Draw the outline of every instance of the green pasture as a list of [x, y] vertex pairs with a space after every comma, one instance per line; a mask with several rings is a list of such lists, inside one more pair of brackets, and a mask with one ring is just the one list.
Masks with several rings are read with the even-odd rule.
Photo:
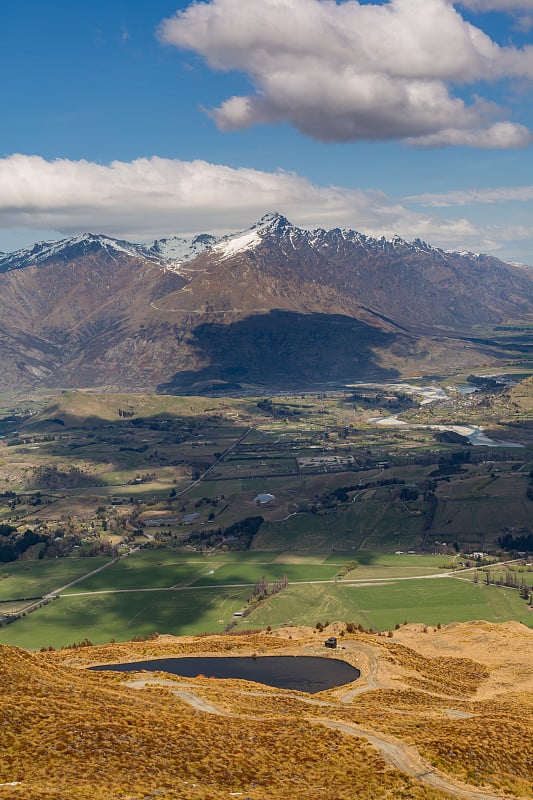
[[209, 565], [187, 562], [145, 567], [129, 564], [127, 560], [123, 560], [110, 568], [88, 578], [73, 586], [67, 593], [106, 591], [116, 589], [162, 589], [192, 584], [201, 576], [210, 569]]
[[331, 514], [320, 514], [300, 513], [279, 522], [270, 521], [263, 524], [253, 542], [252, 548], [262, 550], [276, 549], [319, 550], [354, 550], [365, 549], [402, 550], [417, 549], [422, 539], [425, 525], [424, 516], [410, 516], [403, 504], [392, 503], [388, 500], [363, 499]]
[[248, 550], [246, 551], [229, 551], [215, 550], [212, 555], [197, 555], [210, 563], [214, 562], [223, 564], [228, 562], [240, 564], [259, 563], [270, 563], [275, 560], [279, 556], [279, 552], [270, 552], [266, 553]]
[[45, 646], [64, 646], [87, 638], [95, 644], [108, 642], [112, 639], [123, 641], [155, 632], [179, 635], [187, 635], [205, 632], [222, 632], [235, 611], [242, 609], [246, 601], [247, 589], [222, 589], [214, 590], [206, 588], [199, 590], [126, 592], [88, 596], [65, 596], [37, 611], [0, 630], [0, 643], [15, 645], [29, 649], [38, 649]]
[[494, 497], [486, 496], [472, 497], [460, 500], [446, 498], [446, 488], [442, 488], [432, 528], [436, 536], [445, 537], [445, 541], [490, 542], [496, 541], [502, 530], [509, 527], [528, 528], [531, 522], [532, 504], [525, 495], [525, 486], [523, 495], [512, 494]]
[[[95, 575], [91, 575], [64, 592], [69, 594], [130, 589], [163, 589], [175, 586], [226, 586], [230, 584], [254, 584], [264, 576], [269, 583], [286, 575], [290, 582], [333, 580], [345, 564], [356, 559], [359, 566], [345, 577], [351, 581], [432, 574], [453, 567], [449, 557], [414, 554], [397, 555], [369, 551], [328, 553], [314, 553], [291, 551], [216, 551], [209, 556], [189, 550], [168, 549], [141, 549], [118, 561]], [[50, 560], [20, 562], [4, 568], [0, 573], [0, 601], [40, 596], [90, 572], [110, 560], [105, 558], [67, 558]]]
[[326, 581], [333, 580], [338, 571], [338, 567], [334, 565], [258, 563], [227, 563], [218, 567], [213, 566], [213, 574], [205, 575], [198, 580], [195, 585], [200, 586], [237, 584], [242, 583], [253, 584], [259, 581], [264, 577], [266, 581], [270, 582], [281, 579], [285, 574], [290, 582], [311, 581]]
[[346, 589], [348, 594], [353, 596], [360, 609], [372, 622], [372, 627], [383, 630], [403, 621], [415, 622], [419, 621], [428, 625], [444, 624], [479, 619], [496, 622], [500, 622], [515, 619], [530, 625], [533, 623], [526, 604], [518, 595], [516, 591], [476, 585], [452, 578], [413, 580], [394, 584], [383, 590], [376, 586]]
[[0, 601], [42, 596], [72, 581], [110, 561], [109, 557], [96, 557], [92, 558], [61, 558], [50, 560], [23, 561], [0, 564]]
[[405, 552], [397, 553], [367, 550], [354, 553], [350, 551], [330, 553], [326, 557], [326, 561], [336, 563], [351, 560], [356, 560], [361, 568], [401, 568], [405, 567], [428, 568], [436, 572], [445, 565], [451, 564], [453, 557], [439, 554], [432, 554], [410, 553]]
[[[298, 580], [320, 580], [316, 575], [336, 574], [339, 565], [332, 560], [310, 564], [303, 554], [264, 554], [265, 562], [238, 557], [226, 562], [208, 560], [171, 563], [172, 551], [152, 551], [134, 567], [122, 572], [113, 567], [100, 573], [103, 578], [121, 589], [100, 594], [67, 594], [52, 603], [0, 630], [0, 643], [14, 644], [31, 649], [52, 645], [61, 646], [87, 637], [96, 644], [114, 638], [119, 641], [153, 632], [181, 634], [222, 631], [233, 618], [233, 613], [245, 608], [250, 587], [232, 587], [227, 584], [252, 582], [264, 575], [268, 581], [287, 573], [292, 581], [288, 588], [261, 603], [249, 616], [236, 620], [238, 629], [274, 627], [286, 624], [314, 625], [317, 621], [336, 620], [350, 621], [375, 630], [387, 630], [405, 621], [431, 625], [476, 619], [499, 621], [515, 619], [532, 626], [533, 620], [525, 602], [513, 590], [452, 578], [397, 580], [391, 573], [416, 568], [402, 566], [403, 556], [376, 555], [373, 564], [363, 565], [350, 576], [362, 577], [365, 569], [381, 575], [382, 580], [370, 585], [359, 585], [343, 580], [326, 583], [298, 583]], [[207, 566], [215, 569], [210, 587], [205, 579], [193, 586], [185, 586], [172, 590], [157, 588], [159, 577], [174, 567], [194, 572]], [[126, 589], [126, 575], [147, 578], [151, 568], [156, 576], [151, 588], [139, 591]], [[427, 570], [438, 569], [438, 557], [428, 557]], [[303, 563], [282, 563], [292, 558], [294, 562], [301, 558]], [[75, 588], [80, 591], [85, 588], [82, 582]]]
[[269, 583], [287, 575], [289, 581], [332, 580], [338, 572], [339, 563], [323, 564], [320, 558], [302, 563], [298, 557], [278, 560], [279, 553], [250, 551], [236, 552], [217, 552], [210, 556], [196, 554], [191, 551], [161, 550], [141, 550], [121, 560], [105, 570], [82, 581], [69, 589], [67, 593], [91, 592], [128, 589], [169, 588], [176, 586], [226, 586], [234, 584], [254, 584], [264, 577]]
[[516, 591], [462, 581], [452, 578], [394, 581], [368, 586], [357, 586], [340, 583], [329, 585], [293, 585], [266, 601], [243, 621], [239, 621], [239, 627], [275, 627], [286, 624], [314, 624], [318, 621], [350, 621], [375, 630], [388, 630], [405, 621], [433, 625], [479, 619], [496, 622], [516, 620], [533, 627], [533, 618], [526, 604]]
[[[212, 497], [224, 495], [226, 499], [248, 492], [260, 492], [265, 491], [265, 481], [268, 480], [268, 486], [271, 487], [274, 479], [270, 478], [266, 479], [263, 477], [251, 478], [244, 475], [242, 477], [225, 480], [215, 477], [210, 473], [209, 478], [203, 481], [188, 492], [186, 498], [195, 498], [207, 496]], [[284, 479], [278, 479], [283, 485]]]
[[[434, 574], [439, 574], [444, 571], [450, 571], [454, 569], [454, 562], [450, 556], [442, 555], [429, 555], [414, 553], [393, 554], [367, 550], [347, 553], [342, 563], [347, 563], [353, 560], [357, 561], [358, 567], [347, 574], [346, 579], [354, 581], [386, 578], [413, 577]], [[337, 553], [328, 557], [327, 562], [332, 559], [336, 562], [340, 561]]]
[[264, 481], [278, 475], [290, 477], [298, 475], [298, 466], [295, 459], [274, 459], [261, 463], [260, 459], [240, 462], [236, 461], [228, 463], [225, 462], [219, 463], [212, 473], [212, 480], [225, 481], [223, 482], [238, 480], [241, 475], [246, 479], [256, 480], [261, 479]]

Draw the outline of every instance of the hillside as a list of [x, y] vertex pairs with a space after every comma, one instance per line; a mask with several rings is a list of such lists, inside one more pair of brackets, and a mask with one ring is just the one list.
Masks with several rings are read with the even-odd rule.
[[[235, 795], [260, 800], [289, 796], [304, 800], [316, 793], [331, 800], [387, 798], [493, 800], [502, 796], [532, 798], [532, 748], [530, 732], [533, 721], [533, 632], [516, 623], [498, 625], [477, 622], [430, 630], [412, 625], [395, 630], [392, 637], [345, 633], [345, 624], [332, 624], [321, 634], [309, 628], [287, 628], [276, 633], [184, 638], [160, 637], [150, 641], [31, 654], [15, 648], [0, 647], [1, 740], [0, 798], [107, 800], [111, 798], [217, 799]], [[362, 677], [354, 683], [313, 696], [244, 682], [200, 678], [186, 679], [159, 673], [91, 673], [79, 668], [97, 663], [189, 654], [230, 655], [274, 654], [325, 655], [322, 638], [333, 633], [340, 637], [340, 649], [332, 654], [360, 667]]]
[[533, 411], [533, 377], [530, 377], [511, 389], [510, 394], [510, 401], [520, 412], [529, 413]]
[[205, 234], [189, 241], [174, 237], [144, 246], [89, 233], [58, 242], [45, 242], [0, 258], [0, 360], [6, 389], [97, 386], [107, 389], [143, 391], [203, 391], [215, 385], [230, 389], [263, 386], [294, 388], [362, 380], [395, 379], [401, 371], [435, 372], [493, 364], [528, 351], [527, 341], [495, 333], [494, 327], [529, 319], [533, 312], [532, 273], [488, 256], [446, 252], [420, 241], [374, 239], [346, 229], [303, 231], [278, 214], [270, 214], [246, 231], [219, 239]]

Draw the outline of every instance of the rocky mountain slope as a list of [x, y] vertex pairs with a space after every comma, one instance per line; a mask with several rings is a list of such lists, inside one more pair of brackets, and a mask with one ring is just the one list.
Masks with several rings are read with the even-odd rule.
[[269, 214], [245, 232], [220, 238], [205, 234], [190, 240], [176, 237], [140, 245], [88, 233], [57, 242], [46, 242], [0, 257], [0, 361], [6, 388], [41, 386], [94, 386], [142, 390], [200, 391], [212, 385], [298, 387], [394, 377], [404, 368], [437, 371], [450, 362], [469, 366], [498, 357], [495, 343], [479, 337], [479, 329], [509, 321], [523, 320], [533, 313], [532, 273], [489, 256], [445, 252], [420, 241], [374, 239], [346, 229], [303, 231], [278, 214]]

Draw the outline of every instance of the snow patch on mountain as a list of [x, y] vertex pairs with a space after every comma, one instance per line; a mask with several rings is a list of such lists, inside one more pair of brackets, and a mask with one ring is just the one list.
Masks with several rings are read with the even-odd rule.
[[230, 238], [221, 241], [213, 247], [213, 252], [217, 254], [219, 260], [224, 260], [233, 256], [238, 253], [253, 249], [261, 243], [262, 239], [257, 230], [252, 230]]
[[454, 255], [464, 257], [475, 258], [479, 258], [480, 254], [469, 251], [463, 250], [465, 251], [456, 251], [448, 249], [444, 251], [448, 255]]
[[217, 237], [206, 233], [190, 238], [175, 236], [154, 241], [146, 246], [149, 252], [159, 257], [167, 262], [167, 268], [179, 270], [180, 266], [189, 262], [211, 249], [219, 260], [225, 260], [237, 254], [257, 247], [263, 238], [269, 234], [278, 235], [288, 230], [301, 233], [300, 229], [296, 228], [285, 217], [275, 212], [264, 214], [261, 219], [246, 230]]
[[191, 239], [176, 236], [157, 240], [146, 246], [149, 252], [176, 267], [183, 263], [189, 262], [214, 246], [220, 240], [216, 237], [208, 234], [201, 234]]
[[246, 230], [233, 234], [227, 235], [219, 239], [212, 249], [214, 254], [218, 255], [218, 260], [222, 261], [232, 257], [237, 254], [255, 249], [264, 240], [270, 237], [281, 238], [287, 235], [307, 233], [294, 226], [284, 217], [278, 213], [274, 212], [266, 214], [256, 223]]

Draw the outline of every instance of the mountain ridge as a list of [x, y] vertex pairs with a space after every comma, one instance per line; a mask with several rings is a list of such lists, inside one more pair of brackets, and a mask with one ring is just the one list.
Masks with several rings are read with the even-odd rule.
[[479, 336], [480, 329], [533, 316], [532, 273], [489, 256], [445, 252], [417, 239], [410, 243], [399, 237], [377, 239], [339, 228], [307, 230], [296, 227], [281, 215], [271, 212], [245, 231], [219, 237], [204, 233], [191, 239], [172, 237], [140, 245], [98, 234], [83, 234], [55, 242], [43, 242], [0, 258], [0, 362], [8, 389], [39, 386], [96, 386], [130, 390], [195, 391], [217, 382], [282, 388], [397, 377], [404, 367], [422, 363], [434, 373], [452, 362], [470, 367], [498, 356], [498, 343]]
[[449, 256], [465, 257], [478, 260], [491, 259], [513, 267], [529, 269], [528, 265], [515, 262], [506, 262], [486, 254], [467, 251], [445, 250], [427, 243], [419, 238], [409, 241], [397, 234], [390, 237], [372, 237], [350, 228], [301, 228], [293, 224], [285, 217], [277, 212], [269, 212], [247, 229], [219, 236], [205, 232], [188, 237], [174, 235], [144, 243], [132, 242], [102, 234], [87, 232], [56, 240], [44, 240], [8, 253], [0, 252], [0, 272], [35, 265], [62, 255], [74, 248], [93, 250], [99, 245], [112, 251], [122, 252], [135, 257], [150, 259], [164, 263], [184, 263], [194, 259], [208, 250], [217, 247], [224, 252], [224, 246], [249, 234], [274, 233], [278, 235], [288, 232], [304, 237], [311, 245], [328, 234], [359, 244], [369, 250], [401, 250], [405, 252], [424, 252]]

